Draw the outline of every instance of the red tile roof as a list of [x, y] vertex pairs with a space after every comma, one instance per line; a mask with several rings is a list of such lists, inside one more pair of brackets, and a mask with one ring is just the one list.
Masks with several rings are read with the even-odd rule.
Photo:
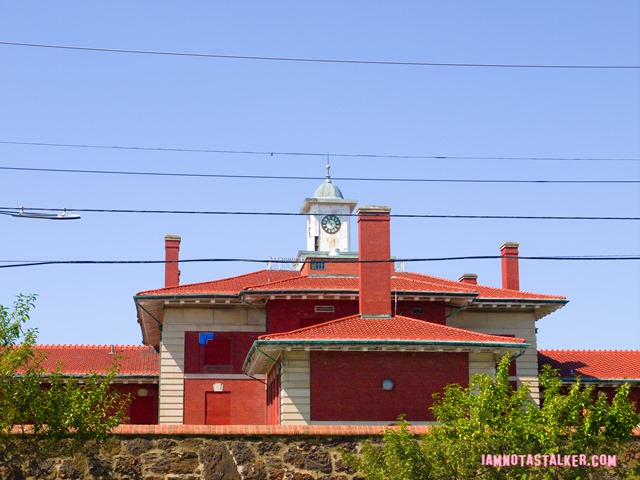
[[465, 284], [461, 282], [446, 279], [424, 274], [411, 272], [398, 273], [398, 275], [423, 282], [436, 284], [441, 286], [441, 288], [448, 289], [455, 291], [465, 291], [464, 287], [468, 288], [472, 291], [477, 292], [479, 299], [487, 298], [500, 299], [517, 299], [564, 300], [567, 298], [562, 296], [535, 293], [517, 290], [512, 290], [488, 286]]
[[270, 270], [260, 270], [258, 271], [238, 276], [205, 282], [175, 286], [139, 292], [137, 295], [141, 296], [164, 295], [188, 295], [211, 294], [218, 294], [237, 295], [242, 290], [255, 285], [263, 284], [301, 276], [299, 271]]
[[[183, 285], [140, 292], [137, 296], [206, 295], [238, 295], [243, 291], [265, 292], [272, 291], [349, 291], [358, 292], [358, 278], [354, 276], [326, 276], [320, 275], [302, 276], [299, 271], [262, 270], [243, 275], [214, 281]], [[392, 278], [392, 292], [412, 292], [450, 294], [468, 294], [479, 299], [502, 299], [563, 301], [566, 297], [520, 291], [477, 285], [472, 285], [424, 274], [408, 272], [395, 272]]]
[[613, 380], [626, 378], [640, 380], [640, 350], [539, 350], [538, 355], [539, 365], [548, 364], [559, 370], [562, 378], [571, 378], [577, 376], [586, 379], [604, 379]]
[[245, 291], [252, 292], [259, 291], [257, 292], [273, 291], [271, 292], [284, 291], [345, 291], [358, 292], [358, 278], [353, 276], [327, 276], [321, 275], [317, 276], [300, 276], [275, 282], [254, 285], [245, 289]]
[[282, 333], [260, 336], [258, 340], [323, 340], [396, 341], [427, 341], [489, 343], [524, 343], [525, 339], [510, 337], [505, 337], [480, 333], [400, 316], [389, 318], [362, 318], [358, 315], [355, 315], [313, 326]]
[[[250, 287], [244, 290], [249, 292], [280, 291], [350, 291], [357, 293], [359, 289], [359, 278], [355, 276], [332, 276], [316, 275], [312, 276], [302, 276]], [[459, 294], [460, 293], [476, 296], [475, 290], [465, 285], [457, 285], [455, 289], [444, 286], [440, 283], [435, 283], [424, 280], [419, 280], [404, 276], [401, 274], [391, 277], [391, 291], [407, 292]]]
[[105, 374], [117, 360], [120, 365], [119, 375], [130, 375], [153, 376], [159, 375], [159, 355], [153, 347], [141, 346], [127, 346], [115, 345], [111, 354], [112, 347], [108, 345], [37, 345], [35, 349], [43, 353], [46, 357], [43, 366], [46, 372], [52, 372], [60, 365], [62, 373], [71, 375], [92, 373]]

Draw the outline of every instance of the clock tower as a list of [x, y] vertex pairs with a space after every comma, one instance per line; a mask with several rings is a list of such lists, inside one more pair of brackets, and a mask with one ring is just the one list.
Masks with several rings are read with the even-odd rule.
[[324, 252], [334, 254], [350, 252], [350, 215], [357, 204], [357, 200], [345, 200], [341, 191], [330, 179], [330, 165], [326, 164], [327, 173], [325, 182], [317, 188], [312, 198], [306, 198], [300, 212], [307, 214], [307, 251]]

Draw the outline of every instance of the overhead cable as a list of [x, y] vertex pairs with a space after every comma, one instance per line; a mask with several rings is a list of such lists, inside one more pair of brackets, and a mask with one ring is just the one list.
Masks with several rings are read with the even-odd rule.
[[364, 158], [434, 160], [456, 160], [537, 161], [580, 162], [609, 162], [613, 161], [628, 162], [640, 162], [640, 158], [598, 157], [546, 157], [524, 156], [460, 156], [438, 155], [409, 155], [395, 154], [339, 153], [265, 150], [241, 150], [163, 147], [133, 146], [65, 143], [38, 142], [0, 140], [0, 144], [15, 145], [73, 148], [103, 149], [170, 152], [183, 153], [208, 153], [221, 154], [273, 156], [304, 156], [319, 157], [358, 158]]
[[224, 59], [241, 60], [252, 60], [286, 62], [324, 63], [333, 64], [350, 64], [392, 66], [437, 67], [491, 68], [562, 69], [615, 69], [619, 70], [630, 69], [640, 69], [640, 65], [593, 65], [559, 64], [512, 64], [490, 63], [463, 63], [383, 60], [341, 59], [319, 58], [242, 55], [167, 51], [92, 47], [69, 45], [47, 44], [20, 42], [0, 41], [0, 45], [82, 51], [108, 53], [117, 53], [145, 55], [191, 57]]
[[[427, 218], [450, 219], [505, 219], [528, 220], [601, 220], [634, 221], [640, 220], [640, 217], [596, 216], [544, 216], [522, 215], [460, 215], [438, 214], [379, 214], [399, 218]], [[219, 211], [172, 210], [147, 210], [125, 209], [99, 209], [65, 208], [65, 212], [109, 213], [126, 214], [178, 214], [191, 215], [266, 216], [308, 216], [308, 213], [292, 212]], [[57, 211], [61, 209], [33, 207], [0, 207], [0, 211], [9, 212], [22, 212], [37, 211], [44, 212], [51, 211]], [[339, 214], [343, 217], [359, 217], [355, 214]]]
[[[306, 176], [285, 176], [263, 175], [219, 174], [164, 172], [120, 171], [98, 170], [66, 169], [0, 166], [0, 170], [38, 172], [70, 173], [77, 174], [91, 174], [116, 175], [173, 177], [194, 178], [224, 178], [247, 179], [276, 180], [322, 180], [326, 177]], [[545, 180], [485, 179], [442, 179], [408, 178], [338, 177], [331, 177], [335, 180], [344, 181], [391, 182], [445, 183], [516, 183], [521, 184], [525, 183], [536, 184], [639, 184], [640, 180]]]
[[[56, 260], [10, 263], [14, 261], [0, 261], [8, 264], [0, 265], [0, 268], [12, 268], [51, 265], [111, 265], [118, 264], [122, 265], [184, 263], [266, 263], [289, 264], [301, 263], [297, 260], [270, 259], [228, 258], [204, 258], [202, 259], [191, 259], [171, 261], [163, 260]], [[383, 263], [402, 262], [407, 263], [416, 262], [432, 262], [447, 261], [500, 259], [506, 257], [499, 255], [484, 255], [478, 256], [437, 257], [421, 258], [412, 258], [381, 260], [340, 259], [340, 263]], [[512, 257], [520, 260], [577, 261], [613, 261], [640, 260], [640, 255], [597, 255], [593, 256], [524, 256]], [[329, 258], [324, 261], [331, 261]]]

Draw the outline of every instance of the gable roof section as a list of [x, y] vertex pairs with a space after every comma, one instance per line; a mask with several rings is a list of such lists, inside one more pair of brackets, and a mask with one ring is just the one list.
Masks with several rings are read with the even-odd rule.
[[467, 284], [460, 282], [420, 273], [410, 272], [396, 273], [396, 275], [429, 284], [438, 285], [446, 291], [465, 291], [465, 287], [478, 294], [478, 299], [518, 299], [541, 300], [566, 300], [566, 297], [561, 296], [535, 293], [518, 290], [512, 290], [488, 286]]
[[[250, 287], [244, 290], [248, 293], [263, 292], [294, 291], [306, 292], [313, 291], [350, 292], [358, 294], [359, 288], [359, 280], [358, 276], [306, 275]], [[473, 289], [461, 284], [458, 288], [445, 287], [438, 283], [417, 280], [403, 276], [393, 275], [391, 279], [391, 286], [392, 292], [407, 292], [456, 295], [474, 297], [478, 294]]]
[[[396, 292], [467, 296], [482, 299], [565, 301], [565, 297], [483, 286], [466, 284], [424, 274], [409, 272], [396, 272], [391, 279], [392, 292]], [[313, 275], [287, 278], [279, 281], [256, 285], [246, 288], [244, 292], [315, 291], [347, 291], [358, 292], [358, 276], [347, 276]]]
[[[142, 331], [144, 343], [148, 345], [159, 345], [164, 312], [163, 301], [175, 299], [184, 299], [202, 297], [225, 297], [229, 300], [239, 300], [279, 295], [302, 295], [306, 293], [358, 295], [359, 285], [357, 275], [301, 275], [300, 271], [278, 270], [261, 270], [242, 275], [206, 282], [188, 284], [139, 292], [134, 298], [138, 312], [138, 318]], [[523, 307], [535, 308], [535, 318], [540, 318], [563, 306], [567, 301], [565, 297], [468, 284], [419, 273], [403, 272], [394, 272], [391, 280], [392, 294], [400, 296], [427, 297], [431, 300], [449, 300], [451, 306], [484, 308], [490, 302], [492, 307], [504, 304], [509, 308], [511, 303], [516, 303]]]
[[[260, 270], [243, 275], [213, 281], [182, 285], [138, 292], [137, 296], [145, 297], [183, 295], [238, 295], [244, 291], [253, 292], [284, 291], [312, 291], [316, 290], [331, 291], [358, 291], [358, 276], [340, 276], [318, 275], [304, 276], [298, 271], [274, 270]], [[477, 298], [547, 300], [565, 300], [565, 297], [476, 285], [472, 285], [424, 274], [412, 272], [395, 272], [392, 278], [392, 290], [399, 292], [413, 292], [457, 294], [468, 294]]]
[[518, 338], [497, 336], [456, 328], [401, 316], [386, 318], [362, 318], [359, 314], [320, 324], [283, 333], [260, 336], [253, 344], [244, 362], [243, 371], [248, 374], [267, 373], [283, 350], [295, 349], [300, 350], [350, 350], [361, 351], [386, 350], [422, 352], [431, 351], [474, 351], [479, 349], [496, 353], [519, 352], [529, 346], [524, 339]]
[[212, 281], [181, 285], [173, 287], [169, 287], [139, 292], [136, 296], [153, 296], [190, 295], [203, 295], [218, 294], [237, 295], [243, 290], [253, 285], [266, 284], [300, 276], [300, 272], [296, 271], [276, 270], [260, 270], [251, 273]]
[[588, 381], [601, 380], [610, 381], [626, 379], [633, 380], [640, 382], [640, 350], [539, 350], [538, 355], [538, 362], [540, 367], [546, 363], [560, 371], [561, 379], [572, 379], [578, 376], [583, 380]]
[[282, 333], [260, 336], [258, 340], [283, 340], [288, 341], [321, 340], [393, 341], [439, 342], [492, 343], [525, 344], [525, 340], [520, 338], [496, 336], [433, 323], [398, 315], [390, 318], [363, 318], [359, 315], [352, 316], [327, 322], [317, 325]]
[[105, 345], [36, 345], [35, 350], [44, 354], [45, 358], [42, 365], [46, 372], [54, 372], [59, 366], [61, 373], [68, 375], [85, 375], [91, 373], [106, 374], [113, 365], [119, 362], [120, 369], [117, 377], [128, 376], [145, 376], [158, 377], [160, 356], [153, 347], [141, 346], [125, 346], [117, 345], [113, 346]]
[[278, 281], [292, 277], [300, 276], [300, 272], [296, 271], [270, 270], [260, 270], [243, 275], [206, 282], [187, 284], [139, 292], [133, 297], [136, 305], [138, 320], [142, 331], [143, 343], [147, 345], [159, 345], [161, 338], [162, 326], [164, 322], [164, 313], [163, 300], [176, 298], [219, 297], [239, 297], [239, 292], [251, 285]]
[[279, 281], [254, 285], [247, 288], [243, 291], [251, 293], [261, 292], [293, 292], [297, 291], [302, 292], [319, 291], [348, 292], [357, 293], [358, 289], [358, 277], [353, 276], [314, 275], [310, 276], [305, 275], [286, 279]]

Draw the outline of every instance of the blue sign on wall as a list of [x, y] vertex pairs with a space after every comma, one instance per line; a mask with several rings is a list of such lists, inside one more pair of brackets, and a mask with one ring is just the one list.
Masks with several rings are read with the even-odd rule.
[[213, 340], [214, 338], [214, 333], [212, 332], [203, 332], [199, 334], [199, 344], [201, 345], [205, 345], [208, 340]]

